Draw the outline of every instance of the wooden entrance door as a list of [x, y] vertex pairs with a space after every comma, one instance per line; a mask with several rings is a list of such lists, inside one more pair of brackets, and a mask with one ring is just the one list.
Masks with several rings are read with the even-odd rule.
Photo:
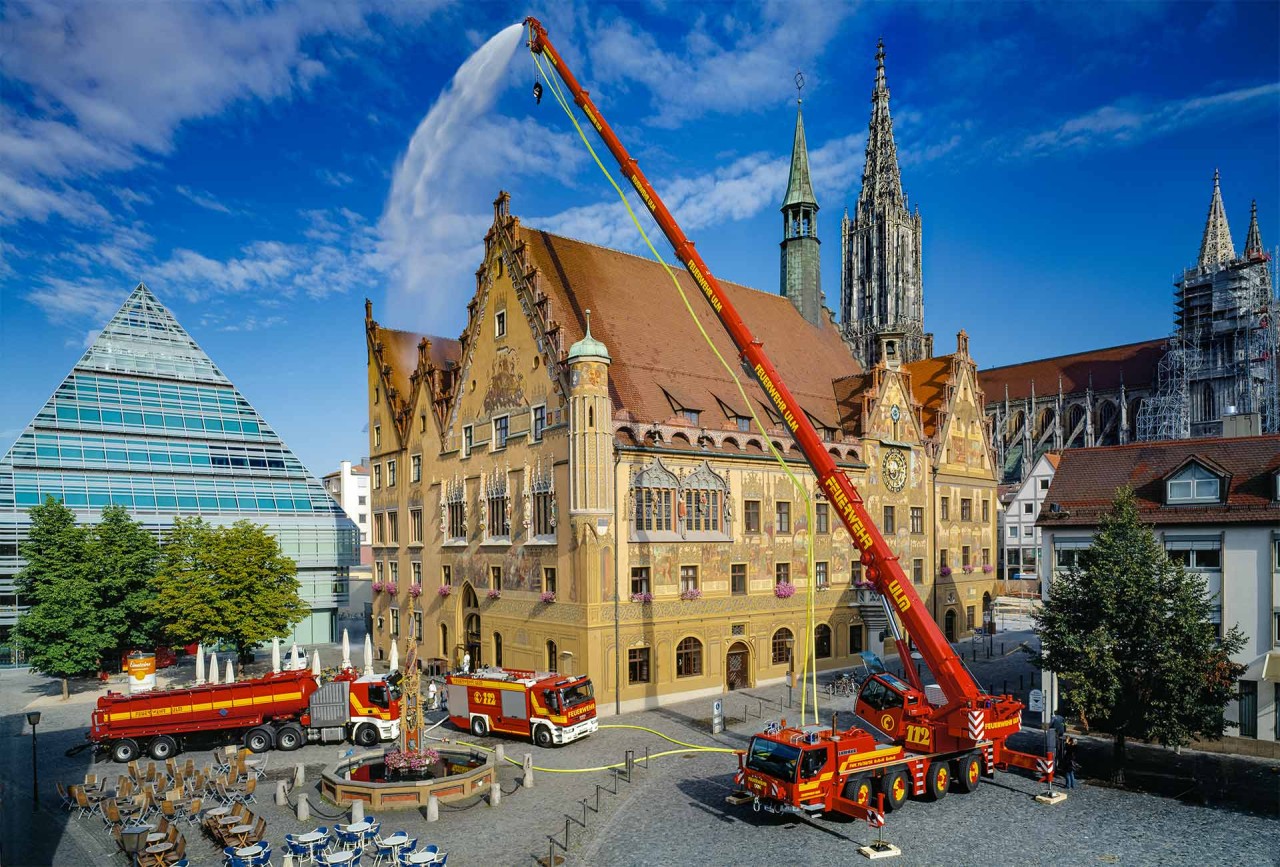
[[750, 687], [749, 650], [744, 644], [739, 642], [734, 644], [728, 651], [726, 661], [726, 685], [729, 690], [736, 690]]

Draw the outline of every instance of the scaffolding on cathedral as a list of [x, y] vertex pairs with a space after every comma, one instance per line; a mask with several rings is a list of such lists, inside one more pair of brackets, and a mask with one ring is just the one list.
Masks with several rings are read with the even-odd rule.
[[1272, 257], [1257, 251], [1214, 267], [1189, 269], [1177, 283], [1177, 330], [1170, 340], [1168, 352], [1159, 365], [1157, 394], [1143, 402], [1139, 413], [1137, 436], [1142, 441], [1222, 435], [1222, 418], [1233, 415], [1257, 415], [1259, 433], [1280, 433], [1280, 380], [1276, 372], [1280, 348], [1276, 315], [1280, 307], [1273, 293]]

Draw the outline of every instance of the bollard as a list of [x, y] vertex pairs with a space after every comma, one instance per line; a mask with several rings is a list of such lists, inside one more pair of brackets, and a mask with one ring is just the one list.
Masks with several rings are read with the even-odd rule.
[[353, 824], [364, 821], [364, 801], [358, 799], [352, 802], [350, 823]]
[[495, 772], [495, 778], [490, 787], [489, 805], [494, 808], [500, 807], [502, 792], [500, 783]]
[[436, 822], [439, 818], [439, 803], [438, 798], [434, 793], [429, 796], [427, 807], [427, 822]]
[[295, 864], [292, 853], [286, 851], [283, 857], [282, 867], [295, 867]]
[[496, 774], [496, 769], [501, 767], [505, 762], [505, 749], [503, 744], [500, 743], [495, 746], [494, 754], [495, 776]]
[[298, 821], [303, 822], [308, 821], [310, 817], [309, 804], [307, 796], [305, 792], [299, 794], [299, 797], [296, 809], [296, 817]]
[[522, 784], [526, 788], [534, 788], [533, 765], [533, 758], [531, 753], [524, 754], [523, 767], [524, 774]]
[[303, 765], [300, 763], [295, 765], [294, 776], [294, 786], [299, 787], [303, 786], [305, 782], [305, 770]]
[[278, 780], [275, 797], [275, 804], [278, 806], [283, 806], [287, 804], [286, 782], [283, 780]]

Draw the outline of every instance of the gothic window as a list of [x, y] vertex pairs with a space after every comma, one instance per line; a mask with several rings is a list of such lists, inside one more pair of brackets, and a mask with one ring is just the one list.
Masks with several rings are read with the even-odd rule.
[[685, 531], [722, 533], [725, 529], [725, 510], [728, 488], [726, 481], [712, 470], [705, 460], [700, 468], [685, 478], [682, 487]]
[[1200, 397], [1200, 404], [1199, 420], [1204, 421], [1213, 420], [1217, 418], [1217, 414], [1215, 410], [1215, 397], [1212, 383], [1205, 382], [1202, 387]]
[[507, 541], [510, 537], [510, 503], [506, 471], [496, 468], [485, 480], [483, 493], [486, 510], [486, 535], [491, 540]]
[[679, 488], [679, 480], [662, 463], [660, 459], [655, 458], [654, 462], [634, 476], [632, 486], [634, 500], [633, 529], [638, 532], [676, 532], [675, 511], [676, 498]]
[[445, 519], [445, 533], [447, 541], [456, 541], [465, 539], [466, 529], [465, 485], [461, 480], [456, 480], [447, 484], [443, 496]]
[[557, 520], [553, 470], [539, 466], [531, 473], [526, 466], [525, 516], [524, 521], [526, 529], [531, 535], [544, 541], [555, 536]]

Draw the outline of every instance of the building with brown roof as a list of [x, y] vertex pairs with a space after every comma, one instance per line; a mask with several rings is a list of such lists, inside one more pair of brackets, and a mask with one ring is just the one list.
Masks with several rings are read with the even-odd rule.
[[[375, 583], [375, 642], [411, 640], [422, 657], [524, 668], [590, 673], [603, 708], [645, 706], [779, 680], [811, 653], [820, 669], [846, 666], [860, 649], [880, 649], [884, 615], [878, 596], [861, 585], [857, 548], [828, 508], [783, 421], [756, 381], [743, 375], [741, 390], [697, 328], [700, 322], [720, 356], [733, 365], [737, 352], [684, 270], [676, 275], [693, 308], [691, 318], [659, 263], [521, 226], [504, 192], [497, 200], [465, 332], [451, 343], [383, 328], [366, 305]], [[918, 371], [895, 363], [860, 371], [829, 314], [813, 325], [783, 296], [725, 283], [725, 291], [763, 345], [836, 461], [851, 477], [938, 621], [957, 639], [975, 623], [992, 589], [995, 479], [974, 367], [962, 335], [956, 354]], [[815, 618], [812, 632], [805, 626], [809, 542], [814, 548]], [[943, 528], [935, 524], [941, 484], [955, 511]], [[938, 578], [939, 538], [948, 545], [948, 580]]]
[[987, 413], [992, 422], [993, 444], [1006, 483], [1024, 479], [1042, 454], [1073, 448], [1118, 445], [1136, 441], [1221, 436], [1232, 416], [1248, 416], [1255, 433], [1280, 433], [1280, 328], [1275, 311], [1269, 257], [1262, 246], [1255, 204], [1242, 256], [1235, 255], [1216, 173], [1197, 265], [1185, 271], [1175, 285], [1175, 332], [1169, 337], [982, 370], [979, 379], [988, 398]]
[[1150, 524], [1170, 555], [1201, 575], [1214, 602], [1217, 626], [1239, 625], [1249, 640], [1235, 660], [1246, 666], [1237, 701], [1228, 710], [1228, 719], [1236, 723], [1240, 737], [1280, 742], [1280, 447], [1280, 435], [1152, 442], [1115, 447], [1064, 451], [1046, 495], [1038, 523], [1042, 536], [1041, 560], [1057, 574], [1075, 564], [1080, 551], [1088, 547], [1102, 515], [1108, 511], [1117, 490], [1126, 486], [1133, 489], [1141, 518]]

